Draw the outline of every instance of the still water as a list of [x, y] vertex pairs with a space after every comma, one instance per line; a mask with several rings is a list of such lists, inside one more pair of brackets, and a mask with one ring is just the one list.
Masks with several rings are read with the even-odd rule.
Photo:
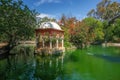
[[99, 46], [91, 46], [90, 48], [81, 50], [74, 50], [76, 51], [71, 50], [67, 50], [65, 54], [61, 56], [42, 56], [34, 55], [34, 47], [30, 46], [21, 46], [12, 51], [12, 53], [14, 53], [17, 55], [13, 55], [6, 57], [8, 58], [1, 58], [0, 61], [0, 80], [120, 80], [120, 48], [116, 47], [107, 47], [107, 48]]

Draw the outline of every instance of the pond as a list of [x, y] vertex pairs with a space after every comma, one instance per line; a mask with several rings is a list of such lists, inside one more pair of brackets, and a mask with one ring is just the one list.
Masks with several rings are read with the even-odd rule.
[[92, 46], [89, 48], [88, 49], [76, 50], [75, 51], [71, 50], [66, 51], [62, 56], [44, 56], [34, 55], [34, 47], [32, 46], [21, 46], [12, 51], [14, 53], [16, 53], [16, 55], [12, 55], [7, 57], [8, 58], [0, 59], [0, 80], [120, 80], [120, 48], [116, 47], [107, 47], [96, 46]]

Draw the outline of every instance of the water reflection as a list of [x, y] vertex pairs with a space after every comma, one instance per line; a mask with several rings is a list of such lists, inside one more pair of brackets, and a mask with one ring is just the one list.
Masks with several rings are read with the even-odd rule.
[[42, 56], [34, 55], [34, 48], [32, 47], [21, 47], [16, 49], [14, 49], [16, 50], [12, 52], [16, 54], [14, 55], [8, 55], [0, 60], [0, 80], [62, 80], [63, 70], [63, 56], [44, 56], [44, 57]]
[[37, 79], [38, 80], [62, 80], [63, 72], [63, 56], [55, 57], [49, 57], [51, 56], [47, 57], [44, 57], [36, 56], [36, 63], [35, 76]]
[[[0, 80], [120, 80], [120, 63], [118, 62], [112, 62], [105, 59], [109, 59], [109, 57], [103, 57], [99, 56], [89, 55], [86, 53], [96, 53], [99, 55], [102, 53], [106, 53], [106, 55], [109, 55], [110, 51], [108, 50], [112, 49], [113, 52], [110, 54], [114, 55], [114, 54], [118, 55], [120, 50], [115, 48], [107, 48], [104, 52], [103, 48], [98, 47], [95, 47], [89, 50], [88, 49], [78, 50], [71, 52], [66, 53], [66, 55], [64, 56], [44, 56], [34, 55], [34, 47], [25, 47], [25, 49], [22, 45], [20, 48], [16, 49], [13, 52], [17, 55], [10, 55], [6, 57], [0, 59]], [[117, 52], [117, 53], [114, 52], [118, 51]]]
[[[30, 70], [29, 66], [32, 65], [33, 59], [33, 54], [30, 53], [33, 53], [33, 52], [32, 48], [34, 47], [26, 47], [22, 46], [22, 47], [20, 46], [16, 48], [14, 49], [16, 50], [11, 51], [11, 54], [15, 54], [13, 55], [5, 55], [3, 59], [3, 56], [0, 61], [0, 80], [21, 80], [25, 79], [29, 80], [29, 77], [23, 76], [24, 75], [28, 74], [30, 73], [26, 71]], [[27, 54], [29, 53], [31, 54], [29, 55]]]

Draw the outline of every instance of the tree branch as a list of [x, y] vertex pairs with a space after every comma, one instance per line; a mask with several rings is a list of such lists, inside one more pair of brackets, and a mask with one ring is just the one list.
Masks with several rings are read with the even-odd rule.
[[118, 18], [120, 18], [120, 14], [119, 14], [113, 18], [112, 19], [108, 21], [108, 25], [113, 24], [111, 23], [115, 23], [113, 22]]

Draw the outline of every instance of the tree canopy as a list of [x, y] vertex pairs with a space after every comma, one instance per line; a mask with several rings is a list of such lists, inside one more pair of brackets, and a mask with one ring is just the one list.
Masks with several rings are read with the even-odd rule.
[[120, 3], [114, 1], [114, 2], [110, 0], [103, 0], [97, 4], [96, 9], [92, 9], [88, 14], [88, 16], [90, 16], [101, 20], [105, 20], [110, 21], [114, 19], [115, 18], [120, 17]]
[[[89, 13], [88, 11], [88, 17], [84, 19], [81, 21], [76, 19], [76, 17], [67, 17], [64, 15], [62, 15], [60, 20], [58, 23], [60, 24], [62, 28], [65, 32], [65, 44], [69, 46], [70, 46], [71, 43], [76, 46], [76, 47], [81, 48], [97, 41], [98, 42], [105, 40], [110, 41], [115, 41], [119, 42], [120, 40], [120, 3], [118, 2], [113, 1], [109, 0], [103, 0], [97, 4], [96, 9], [92, 9]], [[1, 43], [3, 41], [8, 43], [9, 49], [11, 45], [12, 47], [17, 44], [20, 40], [26, 40], [30, 39], [34, 37], [34, 32], [35, 26], [42, 23], [42, 22], [49, 21], [53, 21], [57, 22], [55, 19], [51, 19], [47, 17], [42, 18], [41, 17], [37, 24], [36, 21], [36, 13], [34, 10], [30, 10], [27, 6], [23, 4], [22, 0], [0, 0], [0, 39]]]
[[[103, 0], [97, 4], [96, 9], [92, 9], [88, 14], [88, 16], [90, 16], [102, 21], [103, 23], [104, 32], [105, 36], [104, 37], [105, 41], [114, 41], [114, 39], [118, 39], [118, 41], [120, 37], [118, 35], [119, 28], [117, 27], [116, 23], [118, 24], [120, 24], [116, 22], [119, 21], [118, 19], [120, 18], [120, 3], [115, 1], [107, 0]], [[117, 35], [116, 33], [117, 31]]]
[[12, 47], [17, 44], [20, 40], [28, 39], [32, 37], [33, 35], [34, 37], [34, 30], [36, 21], [35, 16], [35, 11], [30, 10], [26, 5], [25, 6], [21, 0], [0, 0], [0, 35], [1, 41], [9, 42], [8, 43], [9, 47], [12, 46]]
[[64, 14], [61, 18], [60, 23], [65, 32], [65, 43], [68, 43], [69, 42], [76, 46], [77, 48], [81, 48], [89, 46], [90, 44], [96, 41], [99, 41], [104, 39], [103, 25], [101, 21], [96, 19], [92, 17], [90, 17], [86, 18], [81, 21], [78, 20], [74, 17], [67, 18]]

